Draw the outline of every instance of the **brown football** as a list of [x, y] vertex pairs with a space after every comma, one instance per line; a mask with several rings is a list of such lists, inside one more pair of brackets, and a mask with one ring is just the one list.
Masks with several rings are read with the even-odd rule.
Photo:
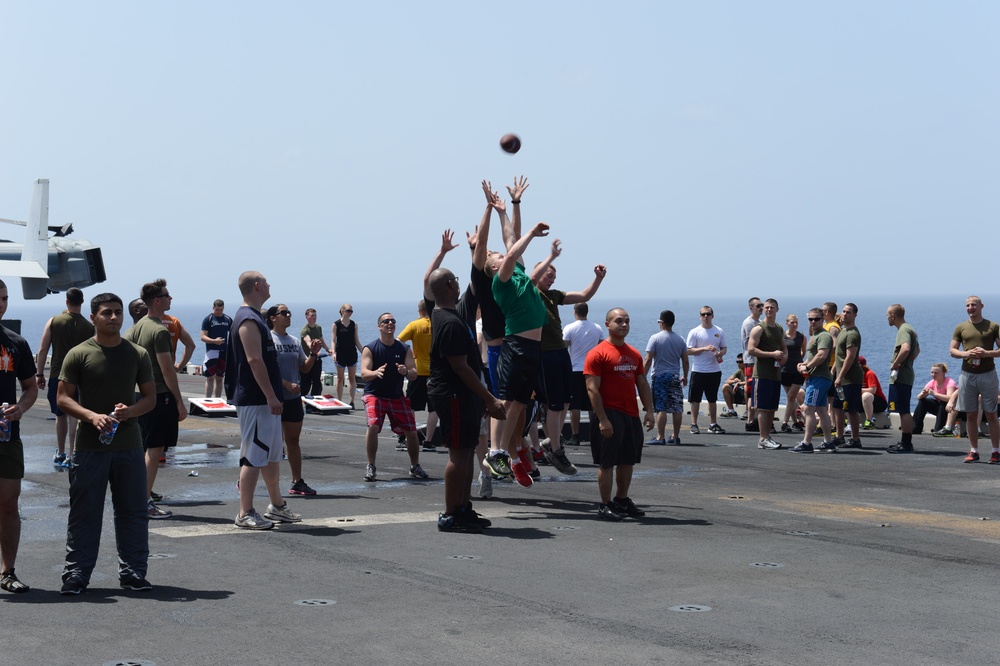
[[503, 136], [500, 141], [500, 147], [506, 152], [512, 154], [517, 153], [521, 146], [521, 141], [517, 135], [511, 133]]

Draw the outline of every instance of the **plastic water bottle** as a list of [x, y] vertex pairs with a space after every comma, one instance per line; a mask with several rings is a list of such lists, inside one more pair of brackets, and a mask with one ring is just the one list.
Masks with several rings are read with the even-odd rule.
[[898, 370], [894, 369], [890, 371], [890, 382], [895, 382], [898, 376], [899, 372]]
[[[11, 426], [9, 421], [4, 417], [0, 417], [0, 442], [6, 442], [10, 441], [11, 435]], [[4, 402], [0, 407], [4, 412], [8, 407], [10, 403]]]
[[[99, 440], [102, 445], [110, 445], [114, 437], [119, 425], [116, 421], [112, 421], [110, 430], [102, 430], [99, 435]], [[109, 416], [113, 417], [113, 412]]]

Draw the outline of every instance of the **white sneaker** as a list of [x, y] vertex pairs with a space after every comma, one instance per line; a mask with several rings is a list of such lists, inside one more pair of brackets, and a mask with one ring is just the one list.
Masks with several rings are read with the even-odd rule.
[[774, 450], [782, 448], [781, 444], [775, 441], [769, 436], [764, 439], [758, 442], [758, 448], [770, 450]]
[[269, 519], [275, 522], [302, 522], [302, 515], [291, 512], [286, 503], [280, 507], [276, 507], [274, 504], [269, 504], [265, 512], [264, 516]]
[[243, 516], [238, 515], [234, 522], [236, 526], [243, 529], [256, 530], [267, 530], [273, 528], [274, 522], [264, 518], [252, 508]]

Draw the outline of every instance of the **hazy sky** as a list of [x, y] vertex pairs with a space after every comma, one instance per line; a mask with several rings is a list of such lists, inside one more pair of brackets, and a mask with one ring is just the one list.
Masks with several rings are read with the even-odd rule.
[[[523, 172], [532, 184], [524, 197], [525, 224], [547, 220], [564, 247], [557, 288], [583, 288], [599, 261], [609, 266], [602, 297], [761, 293], [787, 296], [812, 294], [818, 279], [840, 295], [986, 292], [987, 269], [955, 275], [931, 265], [942, 252], [949, 268], [974, 257], [997, 231], [1000, 3], [990, 2], [366, 2], [0, 2], [0, 217], [26, 218], [35, 178], [51, 179], [50, 224], [74, 223], [77, 234], [103, 247], [109, 289], [130, 296], [142, 282], [163, 276], [182, 303], [234, 297], [236, 276], [248, 268], [260, 269], [289, 300], [371, 301], [413, 293], [446, 228], [470, 231], [484, 212], [481, 178], [501, 187]], [[496, 142], [506, 131], [520, 134], [524, 147], [515, 157], [501, 153]], [[549, 242], [536, 240], [525, 255], [529, 265], [545, 257]], [[445, 263], [465, 276], [469, 258], [463, 247]], [[20, 229], [0, 226], [0, 237], [21, 239]]]

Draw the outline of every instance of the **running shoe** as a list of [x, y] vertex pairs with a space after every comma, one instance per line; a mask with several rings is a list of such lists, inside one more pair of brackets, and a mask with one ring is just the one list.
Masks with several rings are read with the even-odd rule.
[[724, 409], [720, 415], [720, 418], [735, 418], [738, 416], [735, 410]]
[[694, 424], [692, 424], [689, 428], [689, 432], [694, 435], [700, 434], [700, 430], [698, 426]]
[[371, 464], [366, 464], [365, 471], [364, 480], [367, 482], [372, 482], [376, 481], [376, 467]]
[[645, 511], [637, 507], [631, 499], [627, 497], [623, 498], [619, 498], [615, 497], [612, 501], [620, 513], [624, 513], [631, 518], [636, 518], [643, 517], [647, 514]]
[[167, 519], [172, 517], [172, 512], [163, 510], [156, 506], [151, 498], [147, 503], [147, 511], [149, 520]]
[[57, 465], [61, 465], [66, 459], [66, 453], [60, 453], [57, 451], [53, 457], [53, 463]]
[[124, 589], [128, 589], [136, 591], [150, 591], [154, 588], [149, 581], [144, 578], [137, 576], [131, 576], [120, 579], [120, 587]]
[[836, 453], [837, 449], [835, 442], [824, 442], [814, 448], [816, 452], [825, 453]]
[[63, 583], [60, 590], [60, 595], [79, 595], [86, 589], [86, 585], [78, 578], [70, 578]]
[[422, 445], [422, 452], [436, 452], [437, 450], [436, 446], [429, 440], [425, 440]]
[[306, 495], [311, 496], [317, 494], [315, 490], [310, 487], [303, 479], [295, 481], [289, 491], [289, 494], [294, 495]]
[[876, 427], [874, 421], [870, 420], [865, 420], [862, 425], [862, 429], [865, 430], [874, 430]]
[[901, 442], [896, 443], [887, 447], [887, 453], [894, 454], [913, 453], [914, 451], [912, 444], [905, 444]]
[[600, 519], [615, 522], [620, 522], [625, 517], [617, 505], [612, 501], [607, 504], [600, 504], [597, 514]]
[[163, 500], [163, 495], [162, 495], [151, 490], [149, 499], [153, 501], [154, 502], [159, 502]]
[[477, 524], [484, 528], [492, 527], [491, 521], [480, 514], [473, 509], [471, 500], [461, 512], [463, 520], [466, 520]]
[[480, 498], [487, 499], [491, 498], [493, 494], [493, 489], [492, 476], [488, 474], [484, 475], [481, 471], [479, 477], [479, 481], [480, 489], [479, 494]]
[[664, 439], [654, 438], [652, 439], [647, 441], [646, 444], [649, 445], [664, 445], [668, 442]]
[[279, 507], [269, 503], [264, 515], [266, 519], [276, 522], [282, 522], [286, 523], [301, 522], [302, 518], [300, 514], [293, 513], [288, 507], [287, 502]]
[[401, 441], [397, 442], [396, 446], [394, 450], [403, 452], [407, 451], [407, 445], [404, 437]]
[[244, 515], [238, 515], [234, 522], [235, 526], [243, 529], [256, 530], [267, 530], [274, 527], [274, 522], [264, 518], [252, 508]]
[[570, 446], [579, 446], [580, 444], [578, 435], [573, 435], [565, 440], [565, 445]]
[[970, 452], [963, 461], [965, 463], [974, 463], [979, 461], [980, 459], [978, 452], [974, 452], [970, 451]]
[[769, 436], [758, 441], [758, 448], [763, 449], [772, 450], [776, 450], [782, 448], [781, 444], [775, 441]]
[[757, 421], [753, 421], [753, 422], [745, 424], [745, 432], [759, 432], [759, 425]]
[[1000, 452], [996, 451], [992, 451], [988, 464], [1000, 464]]
[[955, 427], [951, 428], [944, 426], [938, 430], [932, 430], [931, 435], [935, 437], [955, 437], [957, 436]]
[[790, 452], [799, 453], [811, 453], [815, 451], [811, 443], [807, 443], [803, 441], [791, 449], [790, 448]]
[[726, 431], [720, 426], [716, 423], [709, 425], [708, 432], [715, 434], [725, 434]]
[[533, 481], [522, 462], [518, 461], [512, 467], [513, 476], [516, 482], [521, 486], [525, 488], [529, 488], [533, 485]]
[[409, 474], [411, 478], [423, 480], [429, 478], [428, 474], [425, 472], [419, 464], [415, 464], [417, 465], [412, 465], [409, 469]]
[[544, 451], [540, 450], [536, 450], [532, 449], [531, 454], [533, 460], [536, 464], [541, 463], [545, 460], [545, 455]]
[[837, 445], [841, 448], [851, 448], [862, 449], [861, 439], [851, 439], [845, 441], [841, 444]]
[[677, 437], [671, 437], [667, 439], [666, 443], [668, 444], [675, 445], [679, 445], [681, 444], [681, 440], [679, 436]]
[[453, 532], [482, 533], [483, 527], [477, 523], [463, 518], [460, 514], [440, 514], [437, 523], [438, 530], [444, 532]]
[[513, 475], [509, 455], [502, 451], [491, 451], [484, 459], [483, 464], [494, 474], [498, 476], [509, 476]]
[[553, 450], [549, 444], [544, 444], [543, 449], [546, 460], [562, 474], [571, 475], [575, 475], [578, 471], [571, 461], [569, 461], [563, 449]]
[[540, 480], [540, 472], [541, 471], [536, 468], [535, 469], [531, 469], [529, 472], [529, 476], [531, 477], [533, 481], [537, 481]]
[[780, 429], [781, 433], [790, 433], [792, 432], [792, 428], [786, 423], [782, 423]]

